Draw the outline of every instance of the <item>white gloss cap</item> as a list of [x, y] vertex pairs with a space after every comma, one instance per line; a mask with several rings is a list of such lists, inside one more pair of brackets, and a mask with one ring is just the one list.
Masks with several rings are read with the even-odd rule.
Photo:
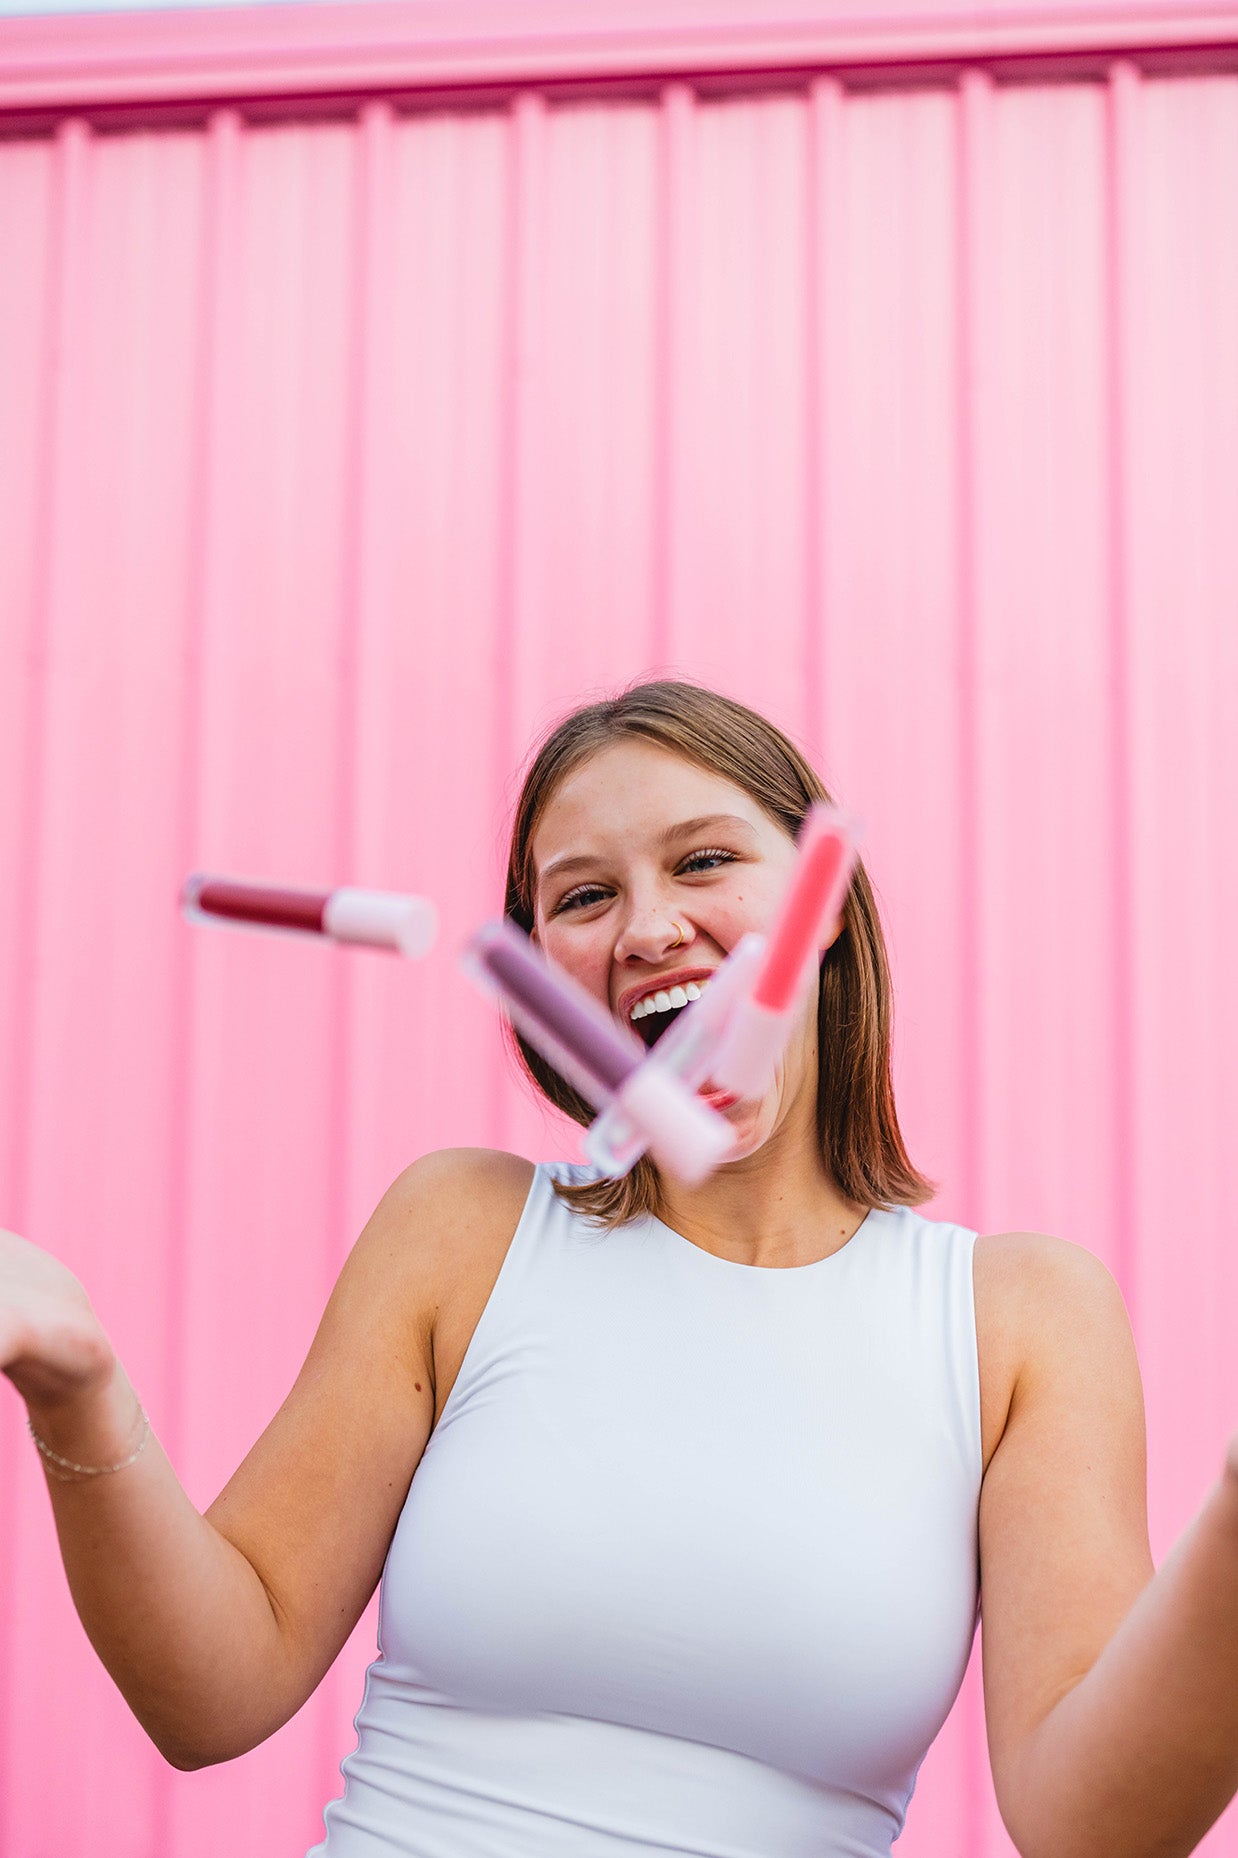
[[412, 959], [424, 957], [433, 947], [437, 933], [437, 911], [430, 900], [416, 895], [342, 886], [331, 893], [323, 909], [323, 931], [336, 941], [393, 949]]
[[693, 1094], [675, 1076], [645, 1060], [618, 1090], [615, 1100], [644, 1133], [653, 1157], [686, 1185], [697, 1185], [713, 1172], [734, 1144], [734, 1132], [724, 1118]]

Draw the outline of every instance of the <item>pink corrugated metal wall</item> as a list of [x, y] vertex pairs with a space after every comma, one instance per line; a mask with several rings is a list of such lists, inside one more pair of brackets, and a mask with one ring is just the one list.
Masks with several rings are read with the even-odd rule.
[[[458, 109], [377, 101], [265, 123], [223, 106], [202, 122], [98, 131], [79, 118], [0, 140], [0, 1219], [61, 1253], [87, 1282], [195, 1499], [208, 1502], [288, 1388], [346, 1246], [392, 1174], [429, 1147], [481, 1141], [549, 1155], [572, 1145], [505, 1069], [491, 1013], [455, 974], [451, 950], [498, 898], [503, 824], [519, 761], [538, 729], [575, 699], [648, 670], [682, 670], [758, 704], [810, 746], [838, 794], [862, 815], [896, 965], [899, 1097], [913, 1157], [943, 1183], [937, 1209], [983, 1228], [1042, 1227], [1092, 1246], [1121, 1276], [1135, 1319], [1148, 1394], [1154, 1547], [1161, 1554], [1203, 1496], [1238, 1414], [1238, 1250], [1227, 1163], [1238, 1116], [1235, 1078], [1238, 729], [1238, 75], [1192, 67], [1009, 81], [966, 66], [877, 88], [814, 74], [712, 96], [676, 78], [640, 96], [568, 99], [533, 87]], [[368, 1618], [317, 1698], [273, 1742], [226, 1769], [185, 1776], [163, 1769], [94, 1661], [67, 1600], [39, 1472], [13, 1399], [0, 1403], [0, 1852], [7, 1858], [277, 1858], [317, 1837], [374, 1632]], [[445, 915], [441, 952], [426, 966], [186, 928], [174, 908], [181, 876], [197, 865], [307, 882], [352, 880], [432, 891]], [[924, 1771], [901, 1849], [916, 1858], [994, 1858], [1011, 1850], [991, 1805], [975, 1672]], [[1238, 1855], [1238, 1822], [1225, 1821], [1207, 1849]]]

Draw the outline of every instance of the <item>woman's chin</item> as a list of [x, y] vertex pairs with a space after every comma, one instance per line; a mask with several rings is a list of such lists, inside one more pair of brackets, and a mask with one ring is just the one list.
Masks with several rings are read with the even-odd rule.
[[733, 1144], [723, 1158], [721, 1165], [742, 1161], [758, 1150], [772, 1132], [772, 1119], [765, 1114], [765, 1106], [762, 1100], [736, 1100], [720, 1112], [733, 1131]]

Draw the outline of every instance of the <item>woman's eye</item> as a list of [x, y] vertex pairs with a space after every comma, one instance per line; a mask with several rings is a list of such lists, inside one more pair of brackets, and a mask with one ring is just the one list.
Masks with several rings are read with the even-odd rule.
[[576, 890], [568, 893], [556, 904], [552, 914], [557, 914], [566, 909], [582, 907], [603, 894], [599, 886], [583, 886]]
[[[679, 871], [689, 873], [706, 871], [722, 863], [735, 862], [736, 854], [721, 848], [708, 848], [690, 855], [681, 862]], [[570, 910], [586, 908], [607, 893], [602, 886], [585, 884], [569, 892], [552, 908], [550, 915], [556, 915]]]
[[[735, 854], [720, 848], [711, 848], [693, 854], [683, 861], [682, 870], [712, 868], [713, 864], [735, 862]], [[704, 865], [702, 861], [710, 861]]]

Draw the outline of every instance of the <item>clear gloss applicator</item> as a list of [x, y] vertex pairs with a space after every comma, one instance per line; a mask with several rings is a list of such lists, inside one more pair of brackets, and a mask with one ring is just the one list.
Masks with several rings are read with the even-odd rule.
[[[751, 932], [739, 941], [702, 990], [698, 999], [683, 1009], [648, 1051], [645, 1064], [679, 1080], [686, 1090], [694, 1094], [715, 1076], [714, 1061], [735, 1006], [750, 990], [765, 948], [765, 937]], [[627, 1173], [649, 1146], [647, 1136], [616, 1099], [598, 1116], [585, 1135], [583, 1147], [587, 1160], [615, 1178]]]

